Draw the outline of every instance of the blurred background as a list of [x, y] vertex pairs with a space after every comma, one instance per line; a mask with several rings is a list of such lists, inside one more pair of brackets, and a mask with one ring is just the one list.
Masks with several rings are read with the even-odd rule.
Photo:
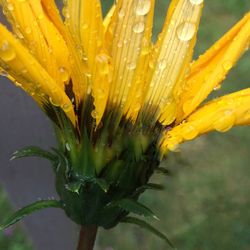
[[[165, 190], [158, 193], [148, 191], [142, 198], [147, 205], [152, 208], [161, 221], [152, 223], [168, 235], [179, 250], [250, 250], [250, 180], [250, 127], [238, 127], [225, 134], [215, 132], [183, 145], [180, 152], [172, 153], [164, 163], [171, 171], [171, 177], [154, 176], [154, 180], [165, 185]], [[3, 186], [0, 190], [0, 221], [14, 209], [40, 198], [56, 196], [53, 186], [53, 176], [46, 162], [29, 159], [11, 163], [8, 160], [15, 149], [28, 145], [50, 146], [54, 144], [53, 133], [48, 120], [30, 99], [23, 93], [5, 80], [1, 79], [0, 92], [0, 132], [0, 182]], [[26, 219], [24, 224], [19, 224], [0, 234], [0, 249], [7, 250], [69, 250], [74, 249], [78, 228], [71, 223], [62, 213], [50, 209], [46, 211], [38, 213]], [[196, 47], [195, 57], [202, 53], [208, 48], [250, 9], [250, 0], [230, 0], [224, 1], [210, 0], [205, 2], [205, 6]], [[129, 250], [133, 249], [144, 250], [164, 250], [168, 249], [164, 242], [154, 236], [135, 227], [127, 225], [121, 225], [110, 231], [100, 230], [97, 243], [96, 250]], [[213, 92], [211, 98], [249, 87], [250, 77], [250, 54], [248, 51], [231, 72], [221, 87]], [[165, 0], [156, 0], [157, 4], [155, 19], [154, 39], [161, 29], [169, 1]], [[113, 1], [103, 0], [105, 13]]]

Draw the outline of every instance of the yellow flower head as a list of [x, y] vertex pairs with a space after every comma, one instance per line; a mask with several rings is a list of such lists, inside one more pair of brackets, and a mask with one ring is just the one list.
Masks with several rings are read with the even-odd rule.
[[[120, 0], [115, 3], [105, 18], [103, 17], [100, 0], [66, 0], [63, 9], [64, 20], [63, 21], [53, 0], [1, 0], [0, 2], [8, 19], [12, 26], [12, 34], [0, 23], [0, 69], [17, 85], [29, 93], [47, 113], [49, 106], [60, 107], [67, 115], [73, 124], [81, 130], [83, 118], [78, 113], [84, 114], [89, 108], [93, 118], [91, 122], [94, 130], [107, 121], [107, 114], [110, 114], [109, 123], [118, 124], [127, 120], [136, 127], [145, 125], [151, 129], [157, 125], [167, 128], [158, 142], [163, 152], [174, 149], [180, 143], [212, 130], [226, 131], [235, 125], [244, 125], [250, 123], [250, 98], [248, 89], [218, 99], [199, 107], [213, 89], [218, 86], [249, 45], [250, 37], [250, 12], [196, 61], [192, 62], [193, 52], [203, 5], [203, 0], [172, 0], [168, 12], [163, 29], [155, 43], [151, 42], [155, 0]], [[93, 105], [87, 104], [90, 98]]]
[[160, 156], [174, 149], [181, 143], [213, 130], [224, 132], [236, 125], [250, 125], [250, 88], [202, 104], [214, 88], [218, 87], [243, 53], [248, 49], [250, 40], [250, 13], [248, 13], [228, 32], [203, 55], [193, 62], [193, 53], [204, 0], [172, 0], [170, 4], [163, 28], [156, 42], [152, 42], [152, 34], [155, 0], [118, 0], [103, 18], [101, 0], [64, 0], [63, 19], [53, 0], [0, 0], [0, 4], [12, 27], [11, 33], [5, 26], [0, 23], [0, 72], [31, 95], [56, 125], [59, 143], [59, 148], [49, 153], [34, 148], [16, 153], [15, 158], [33, 154], [45, 157], [52, 161], [57, 181], [57, 189], [67, 215], [80, 225], [96, 225], [108, 228], [113, 227], [122, 220], [143, 225], [139, 220], [125, 217], [131, 212], [141, 215], [152, 215], [152, 211], [137, 202], [139, 195], [147, 189], [156, 189], [160, 186], [147, 184], [155, 170], [164, 171], [159, 165]]

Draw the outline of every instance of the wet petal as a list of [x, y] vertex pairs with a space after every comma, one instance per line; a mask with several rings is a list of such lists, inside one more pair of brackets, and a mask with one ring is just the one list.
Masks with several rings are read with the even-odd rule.
[[13, 0], [1, 0], [1, 4], [9, 20], [12, 24], [13, 30], [22, 42], [27, 45], [31, 52], [39, 61], [58, 84], [63, 88], [63, 82], [67, 82], [69, 78], [68, 51], [65, 42], [60, 34], [52, 23], [47, 17], [43, 11], [40, 0], [15, 1]]
[[109, 101], [110, 105], [115, 105], [120, 108], [123, 108], [128, 100], [128, 97], [131, 90], [131, 86], [133, 86], [138, 74], [142, 74], [141, 68], [144, 64], [143, 59], [143, 54], [145, 54], [145, 48], [149, 46], [151, 41], [151, 35], [154, 5], [154, 0], [129, 0], [125, 1], [118, 1], [116, 9], [107, 32], [109, 38], [112, 42], [110, 45], [109, 49], [112, 59], [114, 70], [113, 79], [110, 91], [110, 96]]
[[150, 65], [152, 74], [148, 92], [145, 100], [146, 110], [146, 115], [154, 115], [156, 119], [159, 119], [165, 125], [172, 123], [175, 118], [175, 114], [169, 112], [170, 109], [175, 113], [175, 101], [173, 97], [173, 88], [182, 84], [187, 73], [189, 64], [191, 60], [196, 39], [197, 32], [203, 5], [201, 0], [198, 2], [187, 0], [172, 1], [169, 11], [163, 30], [158, 39]]
[[92, 94], [94, 98], [94, 101], [95, 109], [92, 113], [92, 117], [96, 119], [96, 126], [98, 126], [105, 111], [109, 93], [110, 85], [112, 78], [111, 58], [106, 54], [102, 53], [96, 56], [95, 68], [93, 74], [93, 89]]
[[29, 52], [4, 26], [0, 24], [0, 64], [1, 68], [8, 72], [10, 80], [15, 80], [15, 84], [23, 89], [27, 92], [41, 105], [49, 102], [55, 106], [60, 106], [67, 114], [73, 123], [75, 123], [75, 117], [73, 107], [71, 102], [64, 92], [56, 83], [47, 72]]
[[196, 111], [184, 122], [165, 134], [161, 142], [161, 147], [164, 152], [169, 150], [173, 150], [181, 143], [187, 140], [191, 140], [200, 135], [214, 130], [221, 132], [226, 132], [234, 126], [239, 125], [250, 125], [250, 88], [221, 97], [208, 103]]
[[179, 102], [178, 120], [180, 121], [191, 113], [210, 93], [216, 87], [223, 81], [230, 70], [249, 46], [250, 40], [250, 12], [216, 43], [203, 55], [191, 65], [191, 71], [186, 84], [183, 88], [178, 90], [180, 103]]
[[[71, 68], [71, 78], [73, 87], [73, 91], [75, 96], [76, 104], [78, 106], [86, 96], [88, 91], [89, 73], [86, 63], [86, 57], [81, 46], [79, 44], [79, 39], [76, 39], [73, 33], [71, 35], [69, 24], [70, 23], [66, 22], [66, 27], [61, 19], [61, 18], [58, 10], [54, 0], [41, 0], [44, 10], [51, 21], [52, 21], [66, 41], [68, 48], [70, 54], [69, 61]], [[64, 12], [65, 15], [68, 15], [67, 8]], [[77, 13], [74, 14], [77, 15]]]
[[116, 10], [116, 6], [118, 5], [114, 4], [113, 5], [105, 17], [103, 23], [104, 29], [106, 33], [106, 29], [107, 30], [109, 25]]
[[85, 0], [78, 0], [72, 1], [68, 0], [70, 1], [66, 1], [66, 4], [64, 8], [64, 12], [66, 23], [69, 27], [69, 29], [75, 40], [79, 42], [79, 45], [83, 47], [84, 52], [86, 55], [86, 59], [91, 71], [94, 67], [95, 57], [100, 51], [104, 44], [104, 30], [102, 14], [101, 5], [99, 0], [91, 0], [93, 1]]

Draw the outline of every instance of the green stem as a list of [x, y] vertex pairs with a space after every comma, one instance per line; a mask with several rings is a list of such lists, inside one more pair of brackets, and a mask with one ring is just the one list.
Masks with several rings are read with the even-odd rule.
[[87, 227], [82, 226], [80, 232], [79, 236], [79, 240], [77, 250], [93, 250], [96, 238], [98, 227], [94, 225]]

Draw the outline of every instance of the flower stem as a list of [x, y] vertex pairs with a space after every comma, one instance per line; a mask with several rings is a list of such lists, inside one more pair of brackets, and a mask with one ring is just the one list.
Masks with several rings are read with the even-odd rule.
[[98, 227], [94, 225], [87, 227], [82, 226], [80, 232], [79, 236], [79, 240], [77, 250], [93, 250], [96, 238]]

